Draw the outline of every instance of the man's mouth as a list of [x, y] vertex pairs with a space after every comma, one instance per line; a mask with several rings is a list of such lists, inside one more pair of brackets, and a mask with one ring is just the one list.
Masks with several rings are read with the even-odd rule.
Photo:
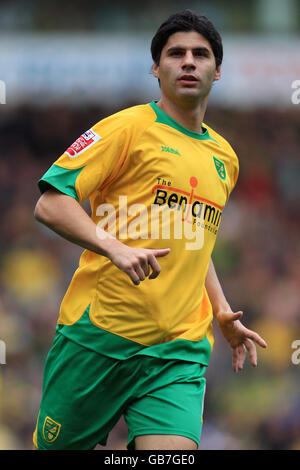
[[179, 79], [178, 79], [180, 83], [185, 84], [192, 84], [197, 82], [198, 80], [194, 75], [187, 74], [180, 76]]

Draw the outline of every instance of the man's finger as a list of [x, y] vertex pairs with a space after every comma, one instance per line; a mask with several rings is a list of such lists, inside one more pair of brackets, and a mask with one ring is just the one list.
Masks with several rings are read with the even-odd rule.
[[241, 370], [243, 369], [244, 361], [245, 363], [246, 353], [246, 349], [244, 345], [242, 344], [238, 346], [239, 359], [238, 360], [238, 369]]
[[142, 260], [141, 263], [141, 268], [142, 268], [146, 278], [147, 277], [148, 277], [150, 272], [149, 265], [147, 259], [146, 261]]
[[151, 250], [152, 254], [156, 257], [161, 257], [165, 256], [170, 253], [170, 248], [165, 248], [167, 249], [153, 249]]
[[257, 353], [255, 345], [251, 340], [247, 339], [246, 339], [244, 343], [246, 348], [247, 348], [252, 365], [255, 367], [257, 366]]
[[148, 262], [152, 269], [152, 271], [149, 277], [149, 279], [155, 279], [159, 274], [161, 270], [161, 268], [159, 264], [154, 255], [150, 255], [148, 259]]
[[138, 285], [140, 284], [140, 280], [138, 275], [134, 269], [132, 268], [130, 269], [125, 271], [129, 276], [134, 284], [134, 285]]
[[239, 355], [237, 347], [236, 347], [232, 349], [232, 364], [234, 372], [237, 372], [238, 368], [238, 361]]
[[144, 271], [140, 265], [139, 264], [134, 267], [134, 268], [138, 276], [139, 280], [140, 281], [141, 281], [145, 280], [146, 276]]
[[256, 332], [247, 329], [246, 334], [247, 337], [258, 344], [260, 346], [264, 348], [267, 348], [267, 344]]
[[167, 249], [155, 249], [147, 250], [151, 253], [148, 257], [148, 264], [151, 266], [152, 270], [151, 275], [150, 273], [149, 279], [155, 279], [159, 274], [161, 270], [161, 268], [157, 260], [156, 261], [156, 257], [161, 257], [165, 256], [170, 253], [170, 248], [165, 248]]

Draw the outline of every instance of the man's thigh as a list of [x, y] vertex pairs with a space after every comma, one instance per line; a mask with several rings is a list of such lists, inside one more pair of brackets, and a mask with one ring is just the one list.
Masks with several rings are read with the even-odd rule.
[[104, 357], [69, 340], [61, 334], [57, 334], [47, 358], [44, 371], [43, 390], [41, 404], [34, 437], [34, 442], [38, 449], [51, 450], [65, 450], [69, 449], [80, 450], [92, 449], [99, 443], [105, 445], [109, 432], [121, 416], [127, 397], [125, 396], [130, 387], [127, 386], [126, 381], [130, 374], [123, 370], [120, 361]]
[[141, 395], [131, 402], [125, 412], [125, 418], [128, 428], [128, 448], [151, 449], [196, 449], [199, 444], [202, 428], [202, 419], [206, 380], [204, 376], [206, 368], [199, 364], [175, 361], [170, 361], [170, 366], [164, 370], [160, 366], [156, 371], [155, 367], [149, 368], [149, 375], [151, 386], [141, 391]]

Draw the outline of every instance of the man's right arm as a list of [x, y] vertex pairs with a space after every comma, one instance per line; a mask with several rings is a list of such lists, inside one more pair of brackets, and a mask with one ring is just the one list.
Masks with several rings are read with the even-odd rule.
[[[163, 249], [155, 250], [140, 248], [132, 248], [119, 241], [111, 235], [97, 226], [77, 201], [73, 198], [59, 191], [54, 188], [50, 188], [41, 196], [36, 205], [34, 215], [36, 219], [66, 239], [84, 248], [106, 257], [110, 259], [118, 268], [126, 273], [136, 286], [147, 277], [154, 280], [159, 274], [161, 269], [156, 257], [164, 256], [169, 253], [170, 249]], [[153, 269], [150, 275], [150, 267]]]

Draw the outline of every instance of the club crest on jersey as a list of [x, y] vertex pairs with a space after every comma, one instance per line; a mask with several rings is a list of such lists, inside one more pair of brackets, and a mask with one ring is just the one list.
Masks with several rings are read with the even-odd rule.
[[54, 442], [57, 438], [59, 434], [61, 428], [61, 424], [58, 423], [52, 419], [48, 416], [47, 416], [44, 421], [43, 428], [43, 438], [49, 443], [50, 443]]
[[226, 179], [226, 172], [224, 163], [220, 160], [214, 156], [213, 157], [216, 169], [221, 179], [224, 180]]
[[93, 144], [101, 139], [101, 137], [92, 130], [90, 129], [81, 135], [65, 152], [69, 157], [74, 158], [78, 156], [88, 149]]

